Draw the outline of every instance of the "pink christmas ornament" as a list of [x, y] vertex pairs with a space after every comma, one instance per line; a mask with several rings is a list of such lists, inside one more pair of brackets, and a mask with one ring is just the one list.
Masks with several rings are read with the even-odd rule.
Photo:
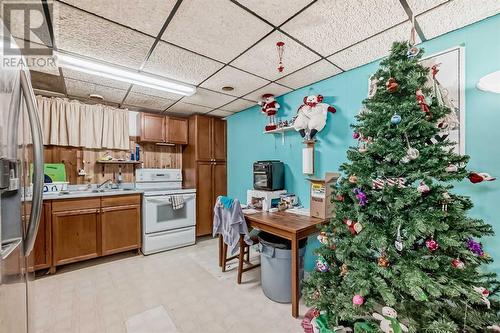
[[360, 295], [358, 294], [353, 296], [352, 301], [353, 305], [357, 306], [361, 306], [364, 302], [364, 298]]

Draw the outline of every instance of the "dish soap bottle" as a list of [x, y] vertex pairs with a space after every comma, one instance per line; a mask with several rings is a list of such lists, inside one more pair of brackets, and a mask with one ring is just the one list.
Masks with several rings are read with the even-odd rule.
[[135, 160], [138, 161], [140, 161], [140, 148], [139, 144], [136, 144]]

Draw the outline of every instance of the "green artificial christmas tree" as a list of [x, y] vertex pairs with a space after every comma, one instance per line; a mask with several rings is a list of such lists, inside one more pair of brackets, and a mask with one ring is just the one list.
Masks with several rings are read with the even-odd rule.
[[488, 326], [500, 323], [498, 314], [499, 302], [494, 296], [500, 288], [495, 273], [485, 273], [481, 266], [492, 261], [477, 241], [480, 237], [494, 234], [491, 226], [478, 219], [468, 217], [466, 213], [473, 205], [468, 197], [451, 193], [452, 183], [470, 177], [490, 177], [486, 174], [471, 174], [466, 170], [467, 156], [461, 156], [453, 152], [453, 144], [447, 140], [435, 140], [443, 137], [443, 130], [456, 125], [456, 118], [437, 81], [433, 80], [438, 68], [424, 68], [419, 62], [423, 51], [406, 43], [394, 43], [389, 57], [382, 61], [379, 70], [374, 74], [369, 94], [353, 128], [359, 145], [349, 149], [347, 155], [349, 162], [342, 165], [341, 170], [345, 176], [338, 183], [335, 190], [335, 216], [319, 235], [322, 245], [318, 250], [316, 269], [304, 283], [303, 292], [307, 304], [321, 312], [321, 320], [326, 320], [331, 330], [340, 325], [353, 328], [358, 332], [385, 331], [389, 328], [394, 332], [483, 332]]

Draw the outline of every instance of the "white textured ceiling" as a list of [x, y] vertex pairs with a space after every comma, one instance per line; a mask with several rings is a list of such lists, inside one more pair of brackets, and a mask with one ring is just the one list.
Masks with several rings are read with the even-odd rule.
[[208, 56], [220, 61], [228, 62], [272, 30], [272, 27], [228, 0], [183, 0], [182, 4], [161, 38], [188, 49]]
[[408, 19], [407, 15], [398, 0], [368, 0], [342, 1], [320, 0], [284, 25], [283, 30], [289, 33], [324, 56], [332, 55], [331, 54]]
[[[252, 48], [243, 54], [230, 64], [271, 80], [275, 80], [289, 73], [320, 59], [320, 57], [308, 49], [302, 46], [284, 34], [279, 32], [274, 32]], [[277, 71], [278, 63], [277, 48], [276, 43], [280, 41], [284, 42], [283, 62], [285, 69], [281, 73]]]
[[[58, 91], [64, 91], [63, 82], [68, 96], [87, 100], [90, 93], [104, 96], [104, 101], [139, 110], [169, 114], [188, 115], [198, 113], [224, 117], [252, 106], [266, 93], [280, 95], [375, 60], [386, 55], [393, 41], [408, 39], [410, 32], [410, 13], [414, 14], [419, 33], [418, 42], [432, 38], [500, 13], [500, 0], [292, 0], [106, 0], [56, 0], [51, 14], [54, 31], [54, 46], [64, 51], [172, 79], [197, 86], [197, 94], [187, 97], [64, 69], [60, 78], [58, 70], [43, 70], [33, 77], [43, 81], [39, 86], [48, 87], [52, 81], [58, 83]], [[281, 74], [277, 70], [278, 60], [276, 48], [276, 41], [285, 41], [284, 62], [285, 69]], [[222, 92], [222, 86], [232, 86], [235, 90]], [[16, 36], [24, 32], [17, 26], [13, 26]], [[44, 43], [53, 48], [51, 41]]]
[[156, 37], [165, 22], [165, 18], [169, 15], [176, 2], [175, 0], [148, 0], [144, 1], [132, 0], [64, 0], [64, 2], [71, 5], [96, 14], [105, 18], [151, 35]]

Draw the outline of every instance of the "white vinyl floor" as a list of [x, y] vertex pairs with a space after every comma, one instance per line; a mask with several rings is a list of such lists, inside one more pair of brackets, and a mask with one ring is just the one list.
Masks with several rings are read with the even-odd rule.
[[[294, 333], [303, 332], [299, 319], [291, 318], [291, 305], [275, 303], [263, 294], [260, 284], [260, 268], [243, 273], [243, 284], [237, 285], [234, 264], [229, 272], [222, 273], [218, 265], [217, 239], [205, 239], [192, 246], [148, 256], [121, 255], [61, 267], [55, 275], [40, 277], [33, 283], [35, 323], [35, 333], [90, 333], [94, 332], [115, 333], [121, 332], [128, 333], [221, 333], [225, 332]], [[306, 308], [301, 303], [300, 312], [302, 316]]]

